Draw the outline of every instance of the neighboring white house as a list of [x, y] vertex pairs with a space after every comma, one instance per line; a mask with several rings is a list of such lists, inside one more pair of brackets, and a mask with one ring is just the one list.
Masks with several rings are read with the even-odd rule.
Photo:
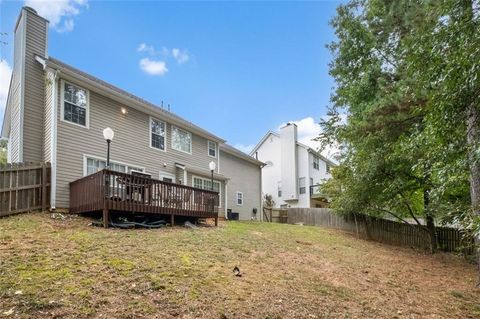
[[271, 194], [275, 203], [275, 207], [325, 207], [327, 200], [321, 193], [320, 186], [323, 182], [331, 177], [330, 172], [330, 168], [335, 164], [321, 155], [321, 154], [308, 146], [298, 142], [297, 135], [297, 124], [289, 123], [280, 129], [280, 134], [271, 131], [267, 133], [252, 151], [250, 155], [262, 162], [266, 164], [262, 169], [262, 195]]

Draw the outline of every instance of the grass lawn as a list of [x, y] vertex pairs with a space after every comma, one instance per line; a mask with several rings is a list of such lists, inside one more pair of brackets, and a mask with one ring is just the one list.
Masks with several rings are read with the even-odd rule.
[[[88, 227], [89, 219], [76, 217], [60, 220], [51, 219], [49, 214], [27, 214], [0, 219], [0, 317], [17, 318], [79, 318], [83, 317], [114, 318], [318, 318], [328, 317], [413, 318], [480, 318], [480, 291], [475, 289], [476, 277], [475, 267], [458, 256], [441, 253], [433, 256], [410, 249], [359, 240], [348, 234], [324, 228], [264, 223], [237, 222], [223, 223], [217, 228], [204, 227], [193, 230], [180, 227], [155, 230], [119, 230]], [[243, 277], [235, 277], [231, 271], [237, 265], [243, 273]]]

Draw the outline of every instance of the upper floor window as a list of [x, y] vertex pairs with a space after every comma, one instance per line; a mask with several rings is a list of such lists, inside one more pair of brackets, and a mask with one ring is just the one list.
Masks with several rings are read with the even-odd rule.
[[319, 159], [318, 157], [314, 157], [313, 160], [313, 168], [317, 170], [319, 170]]
[[176, 127], [172, 126], [172, 149], [173, 149], [191, 154], [192, 144], [192, 138], [191, 133], [188, 132]]
[[88, 127], [88, 91], [84, 89], [74, 85], [63, 81], [63, 102], [62, 113], [61, 115], [63, 120], [76, 124], [81, 126]]
[[217, 150], [217, 143], [210, 141], [208, 141], [208, 155], [216, 158]]
[[279, 198], [282, 197], [282, 187], [281, 182], [278, 182], [277, 189], [277, 195]]
[[300, 179], [299, 177], [299, 193], [301, 194], [305, 194], [306, 192], [306, 184], [305, 186], [306, 181], [305, 177], [301, 177]]
[[159, 149], [165, 151], [166, 130], [166, 126], [165, 122], [160, 121], [153, 118], [151, 118], [150, 121], [150, 127], [151, 143], [151, 147]]
[[243, 193], [241, 192], [237, 192], [236, 195], [236, 204], [239, 206], [243, 206]]

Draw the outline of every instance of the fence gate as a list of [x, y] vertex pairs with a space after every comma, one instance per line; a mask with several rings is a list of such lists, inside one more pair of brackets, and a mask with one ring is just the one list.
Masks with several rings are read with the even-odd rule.
[[50, 190], [51, 168], [49, 163], [27, 163], [19, 163], [0, 165], [0, 217], [25, 212], [36, 210], [45, 210], [49, 208], [50, 198]]

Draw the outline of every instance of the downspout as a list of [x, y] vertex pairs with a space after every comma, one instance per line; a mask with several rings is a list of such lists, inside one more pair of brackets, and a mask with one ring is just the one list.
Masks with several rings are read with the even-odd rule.
[[224, 216], [226, 220], [227, 218], [227, 205], [228, 189], [228, 181], [226, 181], [224, 182], [225, 186], [225, 190], [224, 194], [225, 192], [224, 201]]
[[259, 183], [260, 189], [259, 193], [260, 199], [260, 209], [258, 213], [260, 214], [260, 221], [263, 222], [263, 193], [262, 176], [262, 172], [263, 166], [260, 166]]
[[50, 138], [51, 150], [51, 185], [50, 204], [51, 210], [56, 210], [56, 187], [57, 165], [57, 120], [58, 96], [57, 92], [58, 86], [58, 75], [59, 71], [55, 70], [53, 77], [53, 87], [52, 92], [53, 106], [51, 111], [52, 121], [51, 134]]

